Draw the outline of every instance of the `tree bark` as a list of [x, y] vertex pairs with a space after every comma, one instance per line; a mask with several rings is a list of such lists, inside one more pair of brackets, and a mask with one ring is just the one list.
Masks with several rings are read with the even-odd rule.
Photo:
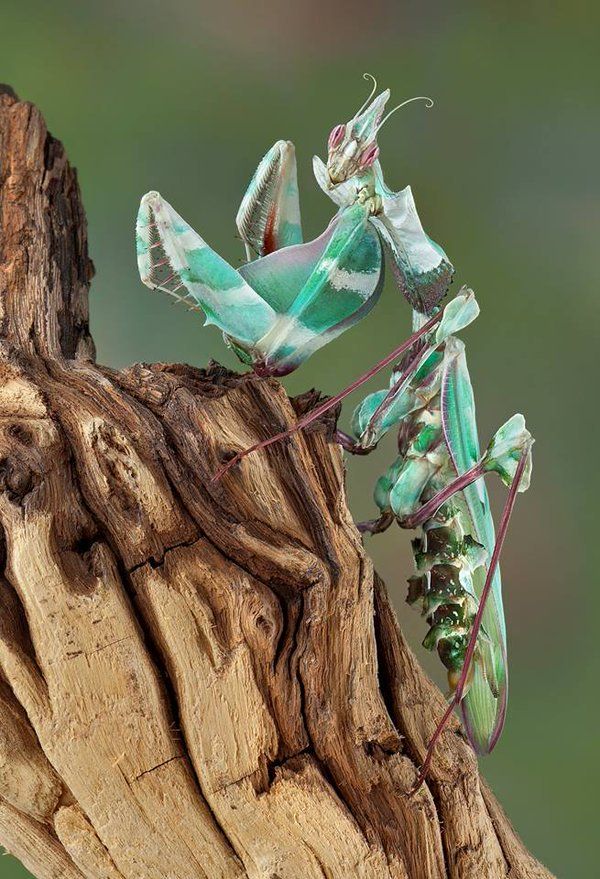
[[243, 462], [218, 485], [210, 478], [227, 455], [286, 427], [318, 399], [314, 391], [292, 402], [277, 381], [230, 373], [214, 363], [204, 371], [183, 365], [136, 365], [120, 371], [97, 365], [88, 326], [88, 287], [92, 274], [77, 180], [60, 143], [48, 134], [39, 111], [4, 88], [0, 101], [0, 518], [2, 530], [0, 593], [0, 842], [40, 879], [280, 879], [550, 877], [525, 849], [477, 772], [477, 764], [455, 721], [442, 737], [427, 784], [413, 797], [407, 796], [445, 702], [408, 650], [346, 506], [342, 452], [331, 439], [333, 420]]

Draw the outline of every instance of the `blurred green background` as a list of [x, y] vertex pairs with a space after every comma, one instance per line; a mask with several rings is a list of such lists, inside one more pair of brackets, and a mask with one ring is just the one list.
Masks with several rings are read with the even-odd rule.
[[[381, 134], [381, 156], [388, 184], [398, 189], [411, 183], [426, 229], [443, 245], [458, 269], [455, 290], [466, 281], [476, 290], [483, 314], [465, 334], [483, 441], [514, 411], [523, 411], [537, 440], [533, 488], [519, 503], [503, 561], [511, 666], [511, 694], [505, 734], [483, 771], [530, 849], [558, 874], [572, 879], [596, 875], [597, 798], [591, 775], [598, 765], [597, 526], [598, 347], [600, 342], [597, 163], [600, 150], [597, 43], [600, 6], [579, 2], [473, 3], [298, 0], [298, 4], [131, 0], [127, 3], [17, 2], [2, 0], [0, 34], [0, 78], [39, 105], [79, 171], [97, 274], [91, 293], [92, 326], [100, 360], [117, 366], [139, 360], [183, 361], [200, 366], [212, 357], [238, 369], [216, 330], [143, 288], [137, 277], [132, 238], [138, 200], [147, 189], [159, 189], [219, 252], [236, 265], [243, 253], [234, 231], [234, 216], [244, 188], [261, 155], [280, 136], [297, 146], [305, 235], [320, 233], [333, 210], [312, 179], [311, 156], [323, 152], [332, 125], [350, 118], [368, 92], [362, 71], [371, 71], [398, 101], [419, 93], [435, 97], [435, 110], [415, 104], [400, 112]], [[320, 353], [284, 383], [294, 394], [314, 385], [332, 394], [398, 343], [409, 329], [409, 309], [390, 285], [370, 318]], [[442, 683], [441, 669], [419, 645], [425, 629], [403, 600], [410, 567], [409, 536], [394, 528], [368, 545], [393, 595], [402, 625], [428, 671]], [[372, 516], [371, 485], [389, 458], [381, 448], [373, 457], [349, 461], [349, 490], [356, 517]], [[27, 876], [13, 858], [0, 859], [1, 879]]]

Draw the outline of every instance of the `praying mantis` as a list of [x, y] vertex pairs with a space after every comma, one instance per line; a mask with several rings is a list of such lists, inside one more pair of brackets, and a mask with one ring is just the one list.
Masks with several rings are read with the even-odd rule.
[[[419, 605], [429, 627], [423, 646], [436, 650], [448, 673], [451, 698], [431, 740], [413, 791], [419, 788], [428, 773], [436, 744], [456, 707], [460, 707], [466, 736], [478, 754], [490, 753], [499, 738], [505, 718], [507, 694], [506, 636], [498, 561], [517, 494], [530, 483], [532, 438], [521, 415], [512, 416], [495, 434], [482, 456], [479, 447], [473, 394], [463, 342], [456, 336], [478, 317], [479, 308], [473, 292], [464, 287], [443, 309], [441, 305], [455, 270], [442, 248], [427, 236], [420, 221], [410, 187], [396, 193], [386, 187], [379, 159], [378, 133], [391, 114], [412, 101], [430, 98], [410, 98], [384, 116], [389, 89], [376, 96], [377, 83], [373, 80], [371, 94], [348, 123], [335, 125], [329, 136], [327, 162], [312, 160], [316, 181], [339, 209], [323, 233], [311, 242], [303, 242], [294, 147], [289, 141], [278, 141], [260, 161], [235, 219], [248, 261], [236, 270], [217, 254], [156, 191], [142, 197], [136, 228], [138, 266], [142, 282], [205, 314], [207, 324], [219, 326], [229, 347], [260, 376], [283, 376], [300, 366], [310, 355], [356, 324], [375, 306], [382, 291], [386, 258], [398, 287], [412, 307], [413, 332], [403, 343], [341, 392], [317, 406], [290, 429], [242, 451], [226, 462], [215, 476], [216, 481], [249, 454], [278, 443], [314, 421], [385, 367], [393, 365], [389, 388], [369, 394], [353, 412], [353, 437], [338, 430], [335, 437], [350, 454], [369, 454], [388, 431], [397, 430], [399, 454], [377, 482], [374, 495], [380, 516], [357, 527], [365, 534], [376, 534], [394, 524], [421, 532], [413, 541], [415, 571], [409, 580], [408, 602]], [[509, 489], [496, 536], [483, 476], [495, 471]]]

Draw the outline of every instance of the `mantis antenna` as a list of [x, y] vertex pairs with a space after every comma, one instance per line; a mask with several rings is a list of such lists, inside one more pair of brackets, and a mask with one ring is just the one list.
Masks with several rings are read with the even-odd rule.
[[353, 120], [357, 118], [369, 104], [371, 100], [377, 89], [377, 82], [374, 76], [369, 73], [363, 73], [363, 79], [368, 80], [370, 79], [373, 83], [373, 86], [369, 95], [360, 108], [354, 115]]
[[377, 127], [376, 132], [377, 133], [389, 118], [398, 110], [410, 103], [415, 101], [422, 100], [426, 101], [427, 108], [431, 108], [435, 105], [433, 99], [427, 96], [415, 96], [401, 103], [389, 111]]

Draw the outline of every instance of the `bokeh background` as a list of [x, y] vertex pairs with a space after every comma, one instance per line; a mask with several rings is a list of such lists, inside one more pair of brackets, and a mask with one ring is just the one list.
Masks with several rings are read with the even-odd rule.
[[[434, 96], [435, 110], [415, 103], [398, 114], [380, 136], [381, 153], [388, 183], [398, 189], [411, 183], [427, 231], [444, 246], [458, 269], [456, 287], [466, 281], [476, 290], [483, 313], [464, 334], [477, 398], [482, 441], [514, 411], [523, 411], [537, 439], [533, 488], [519, 503], [503, 561], [511, 666], [511, 694], [505, 734], [483, 770], [530, 849], [561, 877], [596, 876], [598, 732], [598, 350], [600, 342], [598, 157], [600, 150], [597, 41], [599, 4], [572, 2], [413, 2], [300, 0], [296, 3], [183, 0], [86, 3], [1, 0], [0, 78], [39, 106], [79, 170], [97, 275], [91, 293], [92, 327], [101, 360], [116, 366], [140, 360], [184, 361], [201, 367], [212, 357], [238, 368], [215, 329], [143, 288], [137, 277], [132, 237], [138, 199], [148, 189], [159, 189], [220, 253], [236, 265], [242, 256], [233, 221], [245, 185], [261, 155], [280, 136], [296, 142], [305, 235], [320, 233], [333, 210], [311, 177], [311, 156], [323, 153], [329, 128], [352, 115], [368, 91], [360, 75], [370, 70], [398, 101], [418, 93]], [[315, 356], [285, 384], [294, 394], [314, 385], [333, 394], [400, 341], [409, 329], [409, 309], [390, 284], [371, 317]], [[405, 582], [411, 567], [408, 535], [394, 528], [368, 545], [392, 593], [402, 625], [427, 669], [441, 683], [442, 671], [420, 646], [423, 623], [404, 603]], [[369, 458], [349, 461], [349, 492], [356, 517], [370, 517], [372, 484], [390, 456], [383, 447]], [[1, 879], [27, 876], [12, 857], [0, 858]]]

